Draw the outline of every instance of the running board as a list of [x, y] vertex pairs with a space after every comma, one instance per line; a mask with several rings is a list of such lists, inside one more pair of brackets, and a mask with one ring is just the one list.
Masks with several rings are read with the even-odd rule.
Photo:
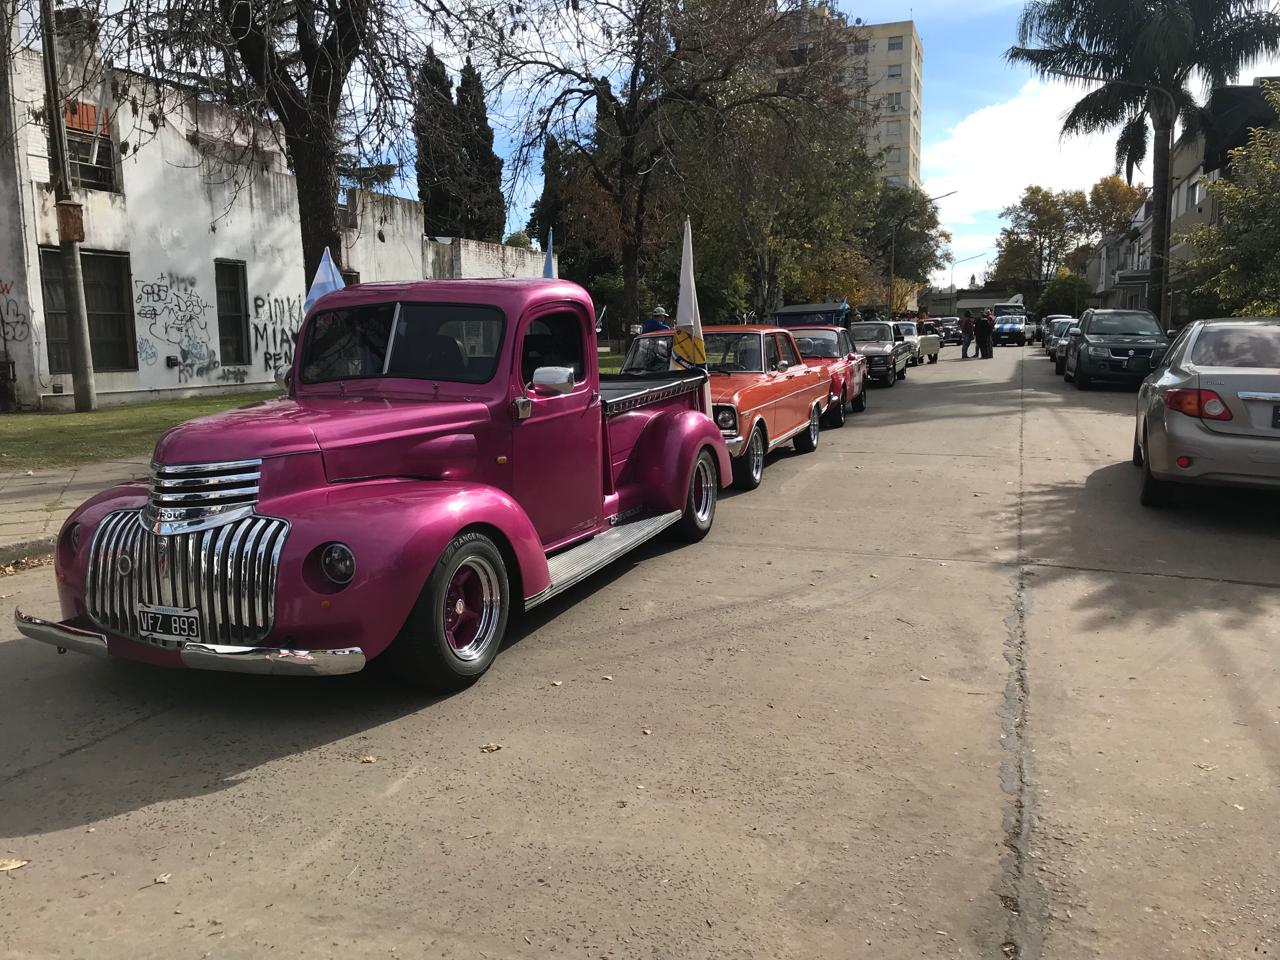
[[524, 601], [526, 609], [533, 608], [586, 579], [620, 557], [653, 538], [680, 520], [682, 511], [673, 512], [631, 522], [617, 526], [565, 551], [548, 558], [550, 585], [540, 593]]

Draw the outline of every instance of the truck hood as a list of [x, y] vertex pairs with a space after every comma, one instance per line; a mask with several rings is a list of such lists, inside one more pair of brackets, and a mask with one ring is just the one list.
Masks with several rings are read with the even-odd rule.
[[894, 350], [893, 343], [885, 341], [886, 342], [862, 342], [855, 344], [856, 351], [867, 356], [879, 356], [892, 354]]
[[411, 476], [461, 480], [476, 463], [478, 434], [487, 431], [492, 419], [485, 403], [458, 401], [393, 400], [384, 398], [326, 397], [300, 400], [286, 399], [268, 401], [190, 421], [170, 429], [155, 446], [155, 461], [164, 464], [203, 463], [273, 457], [315, 451], [322, 452], [327, 477], [330, 481], [383, 476]]
[[1157, 335], [1124, 336], [1106, 335], [1090, 335], [1086, 338], [1090, 344], [1110, 347], [1115, 346], [1140, 347], [1160, 347], [1168, 344], [1167, 338]]

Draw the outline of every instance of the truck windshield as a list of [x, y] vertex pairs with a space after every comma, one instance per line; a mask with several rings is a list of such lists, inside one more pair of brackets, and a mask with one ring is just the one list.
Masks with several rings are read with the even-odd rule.
[[624, 374], [646, 374], [662, 372], [670, 369], [670, 359], [672, 347], [672, 336], [639, 337], [632, 342], [621, 371]]
[[484, 306], [414, 303], [365, 304], [318, 314], [308, 324], [301, 365], [301, 382], [310, 384], [357, 379], [402, 378], [484, 384], [494, 376], [502, 343], [504, 316], [497, 308]]
[[993, 309], [994, 315], [997, 317], [1012, 316], [1016, 315], [1021, 317], [1025, 317], [1026, 309], [1024, 305], [1016, 304], [996, 304]]
[[793, 335], [802, 356], [823, 359], [832, 359], [840, 356], [838, 335], [835, 331], [811, 330], [797, 330]]

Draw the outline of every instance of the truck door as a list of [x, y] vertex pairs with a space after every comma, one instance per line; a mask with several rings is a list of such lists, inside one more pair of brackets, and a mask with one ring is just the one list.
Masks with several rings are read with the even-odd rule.
[[[513, 468], [514, 496], [528, 514], [544, 545], [556, 544], [597, 528], [602, 514], [602, 418], [596, 357], [588, 355], [587, 345], [594, 347], [594, 338], [587, 335], [585, 316], [573, 311], [561, 310], [524, 317], [516, 342], [514, 379], [515, 396], [529, 398], [529, 415], [513, 423]], [[574, 384], [570, 392], [560, 395], [540, 395], [531, 388], [535, 369], [542, 367], [571, 367], [574, 371]]]

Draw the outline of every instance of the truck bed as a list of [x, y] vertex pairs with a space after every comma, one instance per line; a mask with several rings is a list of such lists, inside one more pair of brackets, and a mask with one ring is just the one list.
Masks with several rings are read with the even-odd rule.
[[653, 402], [697, 391], [708, 377], [702, 370], [639, 374], [600, 374], [600, 389], [605, 416], [641, 407]]

